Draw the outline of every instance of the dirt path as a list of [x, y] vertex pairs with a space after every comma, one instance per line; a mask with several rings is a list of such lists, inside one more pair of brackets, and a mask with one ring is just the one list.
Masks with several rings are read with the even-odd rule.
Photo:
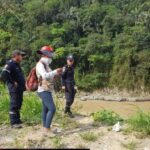
[[[111, 130], [110, 131], [110, 127], [102, 126], [93, 126], [93, 122], [91, 118], [86, 116], [77, 116], [71, 121], [75, 121], [79, 124], [75, 128], [69, 129], [62, 129], [62, 132], [53, 137], [46, 135], [43, 133], [40, 125], [32, 126], [24, 126], [24, 128], [19, 130], [8, 128], [10, 127], [4, 127], [0, 129], [0, 148], [11, 148], [9, 147], [20, 148], [64, 148], [62, 147], [69, 148], [89, 148], [92, 150], [124, 150], [128, 149], [127, 147], [131, 145], [132, 146], [137, 150], [150, 150], [150, 139], [146, 138], [142, 139], [137, 139], [133, 134], [127, 135], [124, 134], [124, 132], [115, 132]], [[88, 141], [84, 140], [81, 136], [81, 134], [85, 134], [86, 133], [93, 133], [96, 137], [95, 141]]]

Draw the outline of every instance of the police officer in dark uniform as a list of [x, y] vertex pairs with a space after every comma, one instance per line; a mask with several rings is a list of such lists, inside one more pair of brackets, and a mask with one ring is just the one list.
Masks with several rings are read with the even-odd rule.
[[25, 79], [22, 70], [20, 66], [20, 62], [23, 60], [23, 56], [25, 56], [25, 53], [18, 50], [14, 50], [12, 54], [12, 59], [8, 61], [3, 70], [3, 77], [4, 77], [8, 87], [10, 98], [10, 109], [9, 113], [11, 125], [14, 128], [19, 128], [23, 127], [21, 125], [22, 121], [20, 119], [20, 110], [22, 105], [23, 99], [23, 93], [25, 90]]
[[62, 80], [61, 79], [62, 83], [62, 89], [65, 90], [65, 94], [66, 102], [65, 111], [64, 113], [68, 115], [70, 117], [74, 117], [71, 111], [71, 105], [73, 104], [75, 95], [76, 93], [76, 89], [74, 77], [74, 68], [75, 70], [74, 63], [74, 59], [73, 54], [72, 56], [71, 54], [67, 56], [67, 65], [66, 65], [63, 67]]

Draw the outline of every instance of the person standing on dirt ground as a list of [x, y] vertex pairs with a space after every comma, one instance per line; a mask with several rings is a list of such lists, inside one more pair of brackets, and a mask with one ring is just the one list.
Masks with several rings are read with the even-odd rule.
[[36, 72], [39, 82], [38, 91], [37, 91], [39, 96], [42, 100], [42, 116], [44, 131], [49, 134], [49, 133], [53, 133], [51, 129], [51, 125], [56, 109], [53, 99], [52, 95], [53, 87], [53, 81], [55, 77], [56, 76], [61, 74], [62, 72], [62, 68], [59, 68], [53, 71], [51, 69], [49, 66], [51, 64], [53, 56], [54, 56], [54, 51], [52, 47], [50, 46], [44, 46], [40, 49], [42, 50], [38, 50], [37, 53], [41, 55], [41, 59], [39, 61], [36, 66]]
[[25, 52], [22, 52], [18, 50], [14, 50], [12, 54], [12, 59], [8, 61], [3, 70], [3, 74], [4, 80], [5, 80], [9, 91], [10, 99], [10, 112], [9, 110], [10, 121], [12, 128], [22, 128], [21, 123], [22, 125], [22, 121], [20, 119], [20, 112], [23, 100], [23, 92], [26, 90], [25, 85], [25, 79], [22, 70], [20, 66], [20, 64], [22, 61], [24, 56], [26, 55]]
[[65, 92], [66, 104], [64, 113], [70, 117], [72, 118], [75, 116], [72, 113], [71, 108], [72, 104], [73, 104], [77, 88], [75, 85], [74, 72], [75, 67], [74, 66], [74, 58], [72, 54], [69, 54], [67, 57], [67, 66], [66, 64], [63, 68], [62, 79], [61, 77], [62, 88]]

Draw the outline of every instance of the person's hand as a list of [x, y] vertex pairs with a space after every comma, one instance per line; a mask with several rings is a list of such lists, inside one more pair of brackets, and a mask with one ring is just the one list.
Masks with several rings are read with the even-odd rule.
[[65, 86], [62, 86], [62, 90], [65, 90]]
[[63, 67], [62, 70], [63, 74], [65, 72], [66, 68], [67, 67]]
[[18, 83], [16, 82], [14, 82], [14, 86], [17, 88], [18, 87]]
[[77, 86], [75, 86], [74, 89], [77, 90], [78, 90]]
[[56, 71], [57, 71], [57, 75], [63, 74], [62, 73], [62, 68], [57, 68]]

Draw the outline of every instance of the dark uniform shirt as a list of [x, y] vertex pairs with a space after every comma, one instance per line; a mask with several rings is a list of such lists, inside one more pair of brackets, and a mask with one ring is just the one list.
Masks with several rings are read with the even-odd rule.
[[66, 65], [65, 68], [64, 72], [62, 74], [62, 86], [63, 86], [67, 83], [73, 83], [75, 86], [74, 73], [74, 69], [75, 67], [74, 66], [70, 66]]
[[16, 92], [16, 88], [14, 84], [16, 81], [18, 85], [17, 88], [18, 89], [24, 91], [25, 89], [25, 79], [21, 68], [19, 64], [19, 63], [16, 62], [12, 60], [9, 60], [3, 70], [5, 78], [5, 80], [8, 86], [8, 88], [10, 92]]

